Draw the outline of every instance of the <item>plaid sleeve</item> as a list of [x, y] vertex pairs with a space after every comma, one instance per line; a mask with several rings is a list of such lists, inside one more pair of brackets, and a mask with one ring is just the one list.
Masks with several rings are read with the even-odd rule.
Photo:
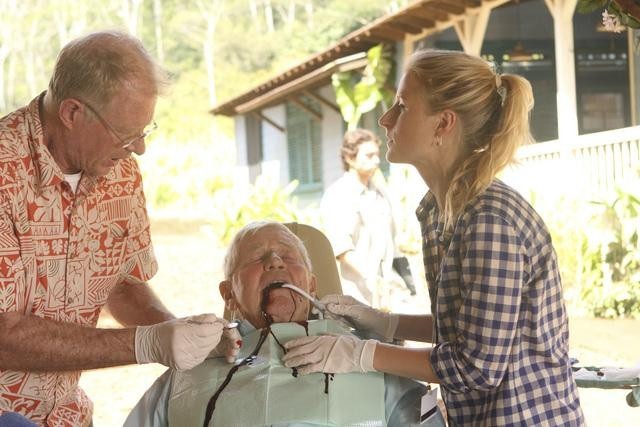
[[500, 216], [488, 212], [473, 216], [462, 237], [459, 266], [449, 266], [460, 271], [460, 283], [454, 284], [460, 287], [462, 302], [451, 326], [454, 330], [455, 341], [443, 342], [437, 345], [431, 353], [431, 361], [437, 376], [443, 380], [443, 386], [453, 393], [463, 393], [473, 390], [489, 390], [498, 386], [505, 374], [510, 359], [519, 316], [524, 263], [523, 247], [514, 227]]

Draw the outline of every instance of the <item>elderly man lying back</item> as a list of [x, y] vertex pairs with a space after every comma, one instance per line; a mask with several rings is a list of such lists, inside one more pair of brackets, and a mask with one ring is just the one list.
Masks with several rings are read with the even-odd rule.
[[290, 339], [308, 335], [331, 333], [343, 335], [346, 341], [352, 334], [351, 329], [334, 320], [308, 320], [310, 305], [309, 300], [281, 284], [291, 284], [314, 296], [316, 290], [316, 281], [306, 249], [301, 240], [282, 224], [271, 222], [255, 222], [246, 226], [237, 233], [229, 249], [224, 266], [225, 280], [220, 283], [219, 289], [227, 308], [240, 323], [238, 329], [242, 337], [225, 334], [228, 348], [243, 346], [234, 362], [217, 356], [188, 371], [168, 370], [153, 384], [130, 414], [124, 426], [329, 426], [381, 426], [444, 425], [439, 412], [426, 423], [420, 424], [421, 399], [427, 389], [417, 382], [376, 372], [340, 374], [317, 374], [301, 375], [283, 365], [284, 344]]

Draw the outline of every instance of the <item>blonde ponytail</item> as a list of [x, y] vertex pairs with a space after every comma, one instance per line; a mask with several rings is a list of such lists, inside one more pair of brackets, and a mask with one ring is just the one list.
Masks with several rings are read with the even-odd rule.
[[529, 124], [529, 114], [533, 105], [533, 96], [530, 83], [524, 78], [513, 74], [496, 74], [488, 63], [480, 58], [455, 51], [426, 50], [414, 53], [409, 62], [407, 72], [412, 72], [425, 87], [425, 95], [428, 107], [434, 112], [450, 109], [456, 113], [460, 120], [465, 154], [454, 173], [445, 197], [445, 205], [443, 211], [445, 230], [453, 227], [456, 219], [467, 205], [488, 187], [502, 169], [512, 162], [519, 145], [532, 142]]

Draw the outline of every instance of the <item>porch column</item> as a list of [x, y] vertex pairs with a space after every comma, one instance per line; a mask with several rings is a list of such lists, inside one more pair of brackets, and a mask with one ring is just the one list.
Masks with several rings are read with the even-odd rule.
[[483, 5], [477, 14], [469, 15], [462, 20], [455, 22], [454, 27], [460, 42], [463, 48], [465, 53], [473, 55], [480, 55], [492, 6]]
[[554, 20], [555, 57], [556, 69], [558, 126], [558, 136], [560, 140], [569, 139], [578, 135], [577, 101], [576, 96], [576, 84], [574, 58], [574, 37], [572, 20], [577, 0], [544, 0]]
[[640, 124], [640, 69], [640, 30], [635, 30], [631, 28], [628, 28], [628, 48], [630, 87], [631, 115], [631, 126], [637, 126]]

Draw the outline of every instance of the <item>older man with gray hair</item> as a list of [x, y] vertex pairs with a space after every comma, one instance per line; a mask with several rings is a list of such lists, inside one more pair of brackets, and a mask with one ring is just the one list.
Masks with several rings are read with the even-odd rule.
[[[156, 127], [153, 117], [157, 97], [165, 82], [164, 74], [137, 39], [119, 32], [97, 32], [72, 41], [60, 51], [48, 89], [33, 99], [28, 105], [0, 119], [0, 418], [17, 418], [16, 412], [40, 425], [86, 426], [91, 423], [92, 403], [77, 384], [82, 370], [129, 364], [157, 362], [178, 369], [188, 369], [200, 363], [219, 344], [225, 322], [211, 313], [177, 320], [159, 301], [146, 283], [156, 273], [157, 265], [152, 249], [140, 171], [132, 153], [140, 155], [145, 152], [145, 139]], [[125, 329], [95, 329], [103, 305]]]
[[[282, 359], [287, 341], [296, 337], [326, 333], [340, 334], [345, 345], [355, 342], [353, 331], [333, 320], [309, 320], [311, 306], [305, 295], [316, 295], [317, 280], [311, 269], [311, 263], [303, 242], [284, 225], [266, 220], [245, 225], [234, 237], [224, 263], [224, 278], [219, 285], [219, 291], [233, 319], [238, 321], [243, 343], [237, 361], [231, 367], [228, 360], [212, 358], [188, 371], [167, 370], [149, 389], [134, 408], [125, 422], [125, 427], [160, 427], [170, 425], [201, 426], [265, 426], [288, 427], [340, 425], [395, 426], [444, 426], [443, 417], [438, 413], [422, 425], [421, 420], [421, 396], [427, 391], [422, 384], [403, 378], [372, 372], [321, 374], [304, 375], [283, 366]], [[366, 340], [359, 350], [360, 359], [367, 358], [368, 346], [375, 345], [375, 340]]]

